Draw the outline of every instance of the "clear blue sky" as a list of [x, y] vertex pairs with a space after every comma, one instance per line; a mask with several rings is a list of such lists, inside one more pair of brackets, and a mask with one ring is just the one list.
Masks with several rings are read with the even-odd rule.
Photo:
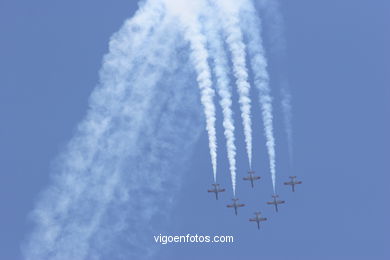
[[[282, 1], [282, 10], [286, 23], [286, 37], [288, 45], [287, 71], [293, 96], [294, 120], [294, 169], [290, 172], [280, 110], [275, 102], [277, 149], [277, 177], [279, 194], [287, 201], [276, 215], [265, 203], [271, 196], [271, 186], [260, 120], [254, 120], [254, 169], [263, 177], [254, 190], [249, 189], [249, 184], [239, 181], [238, 194], [241, 200], [250, 206], [240, 211], [238, 218], [225, 205], [231, 196], [224, 145], [220, 149], [220, 183], [229, 190], [217, 203], [206, 191], [212, 179], [206, 134], [201, 137], [187, 172], [179, 173], [186, 176], [169, 226], [155, 232], [166, 234], [213, 234], [234, 235], [236, 242], [230, 245], [162, 245], [158, 259], [236, 259], [243, 256], [274, 260], [297, 259], [390, 259], [390, 223], [389, 197], [390, 169], [389, 165], [390, 145], [390, 91], [389, 50], [390, 2], [384, 1], [345, 0], [315, 1], [305, 0], [300, 1]], [[135, 10], [136, 1], [33, 1], [2, 1], [0, 3], [0, 226], [0, 259], [20, 259], [20, 244], [31, 228], [26, 215], [32, 210], [36, 196], [48, 183], [50, 164], [70, 139], [78, 122], [85, 116], [89, 95], [98, 81], [98, 71], [110, 37]], [[246, 164], [243, 137], [238, 134], [238, 159], [239, 179], [246, 173]], [[261, 210], [269, 219], [260, 232], [247, 220], [255, 210]], [[304, 182], [294, 194], [280, 184], [291, 174], [300, 176]], [[254, 109], [253, 118], [260, 118], [259, 112]], [[219, 139], [224, 140], [219, 128]], [[156, 246], [151, 236], [151, 246]]]

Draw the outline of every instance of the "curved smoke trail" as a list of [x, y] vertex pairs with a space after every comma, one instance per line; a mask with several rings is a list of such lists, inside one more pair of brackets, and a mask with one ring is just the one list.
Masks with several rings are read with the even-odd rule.
[[236, 193], [236, 151], [234, 131], [235, 131], [232, 108], [232, 99], [230, 81], [228, 76], [229, 68], [227, 55], [225, 51], [223, 42], [217, 26], [218, 21], [212, 18], [212, 14], [208, 13], [206, 15], [206, 24], [205, 33], [207, 37], [210, 51], [210, 55], [213, 61], [213, 68], [216, 79], [216, 84], [219, 96], [220, 96], [220, 104], [222, 108], [224, 133], [226, 140], [227, 151], [233, 191], [234, 197]]
[[233, 69], [236, 80], [237, 89], [238, 89], [241, 113], [247, 152], [250, 169], [252, 166], [252, 133], [251, 112], [250, 87], [248, 80], [248, 73], [246, 65], [246, 58], [245, 45], [243, 41], [243, 37], [240, 26], [239, 16], [239, 12], [241, 1], [233, 0], [217, 0], [215, 4], [217, 9], [221, 11], [219, 19], [224, 31], [227, 44], [232, 56]]
[[[188, 73], [183, 66], [187, 62], [184, 57], [177, 57], [173, 47], [183, 44], [173, 23], [159, 11], [162, 6], [147, 2], [133, 18], [125, 23], [121, 30], [111, 38], [109, 54], [105, 56], [100, 76], [100, 85], [92, 94], [88, 113], [65, 150], [58, 159], [49, 188], [41, 194], [31, 217], [36, 226], [22, 248], [26, 259], [114, 259], [119, 253], [121, 258], [142, 258], [151, 254], [155, 250], [150, 242], [151, 234], [156, 227], [161, 225], [158, 220], [167, 218], [166, 212], [171, 206], [178, 188], [179, 177], [176, 173], [183, 165], [199, 134], [199, 113], [196, 95], [188, 84]], [[116, 249], [125, 242], [127, 251]], [[180, 82], [180, 74], [187, 77]], [[170, 89], [175, 82], [175, 90]]]
[[269, 83], [269, 75], [267, 69], [267, 62], [262, 41], [260, 34], [261, 22], [251, 1], [248, 0], [244, 0], [243, 11], [241, 15], [242, 26], [247, 36], [248, 41], [247, 46], [254, 78], [254, 84], [259, 92], [259, 100], [261, 107], [263, 121], [266, 140], [266, 144], [269, 158], [271, 175], [274, 194], [276, 191], [276, 173], [275, 150], [275, 142], [273, 130], [272, 98]]
[[189, 43], [191, 52], [190, 56], [196, 71], [198, 85], [201, 92], [201, 101], [204, 107], [204, 111], [206, 119], [206, 128], [208, 133], [210, 153], [213, 168], [214, 182], [216, 182], [217, 162], [217, 143], [215, 123], [216, 119], [215, 110], [213, 99], [215, 93], [212, 87], [211, 73], [208, 61], [208, 51], [206, 47], [206, 39], [202, 32], [202, 27], [199, 19], [199, 15], [202, 9], [205, 8], [205, 1], [189, 1], [163, 0], [168, 13], [174, 17], [178, 17], [184, 33], [184, 37]]

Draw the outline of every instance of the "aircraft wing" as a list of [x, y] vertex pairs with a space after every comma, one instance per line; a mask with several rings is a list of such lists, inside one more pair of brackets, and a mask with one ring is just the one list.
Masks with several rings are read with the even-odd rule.
[[218, 189], [218, 192], [224, 192], [226, 190], [224, 189]]
[[250, 177], [244, 177], [243, 180], [250, 180]]
[[302, 181], [298, 181], [296, 182], [294, 183], [296, 184], [302, 184]]
[[258, 220], [262, 221], [266, 221], [268, 219], [266, 218], [261, 218]]
[[269, 205], [274, 205], [276, 203], [272, 201], [273, 202], [265, 202]]
[[233, 205], [227, 205], [228, 208], [233, 208], [235, 206]]
[[237, 207], [244, 207], [246, 205], [244, 204], [238, 204]]
[[248, 221], [257, 222], [257, 219], [255, 219], [251, 218], [252, 219], [248, 219], [250, 220]]
[[256, 180], [260, 179], [262, 177], [258, 176], [254, 176], [253, 179]]
[[208, 192], [215, 192], [215, 190], [208, 190]]
[[279, 200], [275, 203], [280, 204], [282, 204], [286, 202], [282, 200]]
[[292, 185], [294, 183], [292, 182], [284, 182], [284, 185]]

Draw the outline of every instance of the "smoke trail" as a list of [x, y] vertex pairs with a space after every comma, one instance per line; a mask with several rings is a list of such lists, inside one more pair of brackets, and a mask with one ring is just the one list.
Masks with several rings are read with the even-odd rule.
[[236, 83], [239, 95], [239, 100], [244, 131], [247, 152], [250, 169], [252, 166], [252, 144], [251, 111], [251, 101], [249, 96], [250, 86], [248, 82], [248, 74], [246, 64], [246, 59], [245, 46], [243, 42], [243, 36], [239, 24], [239, 13], [240, 1], [234, 0], [216, 0], [216, 8], [220, 10], [220, 21], [224, 30], [227, 44], [232, 55], [233, 70], [236, 79]]
[[[201, 102], [204, 108], [214, 178], [216, 182], [217, 158], [217, 147], [211, 71], [208, 62], [208, 51], [199, 15], [206, 6], [206, 1], [150, 0], [143, 2], [135, 17], [125, 22], [124, 26], [111, 38], [109, 54], [105, 56], [100, 76], [100, 84], [94, 91], [90, 99], [90, 108], [66, 149], [59, 158], [48, 189], [42, 193], [31, 217], [35, 224], [35, 229], [24, 245], [25, 259], [111, 259], [114, 255], [124, 259], [148, 257], [154, 250], [150, 234], [163, 223], [177, 191], [180, 171], [199, 134], [199, 113], [194, 94], [188, 84], [191, 80], [186, 66], [188, 57], [195, 67], [197, 83], [201, 93]], [[220, 19], [233, 60], [233, 64], [240, 100], [248, 158], [251, 166], [252, 152], [252, 141], [248, 76], [245, 57], [245, 49], [237, 11], [239, 4], [232, 0], [218, 2], [223, 7]], [[258, 22], [252, 14], [244, 27], [250, 39], [249, 49], [252, 67], [255, 72], [255, 83], [259, 89], [274, 188], [275, 190], [275, 156], [272, 126], [272, 107], [269, 93], [268, 76], [260, 38], [256, 33]], [[225, 133], [228, 142], [230, 169], [232, 173], [233, 192], [235, 192], [235, 170], [234, 127], [231, 118], [231, 93], [226, 89], [223, 52], [220, 46], [215, 47], [222, 52], [213, 54], [221, 102], [224, 112]], [[176, 50], [190, 43], [190, 57], [179, 55]], [[123, 242], [129, 251], [123, 252]], [[186, 42], [181, 39], [183, 31]]]
[[291, 95], [287, 86], [282, 86], [281, 91], [281, 95], [282, 99], [281, 104], [284, 118], [284, 122], [287, 139], [289, 156], [290, 160], [290, 164], [292, 165], [293, 159], [293, 147], [292, 126], [292, 114]]
[[293, 159], [293, 138], [292, 115], [292, 109], [290, 87], [285, 73], [285, 68], [284, 68], [287, 45], [284, 35], [284, 20], [280, 12], [279, 1], [275, 0], [262, 0], [257, 2], [259, 7], [264, 14], [265, 18], [265, 26], [270, 28], [265, 31], [268, 37], [271, 52], [276, 58], [278, 68], [280, 72], [281, 97], [282, 99], [281, 104], [284, 120], [284, 125], [287, 139], [287, 143], [290, 162], [290, 166], [292, 167]]
[[260, 33], [261, 23], [252, 2], [245, 0], [245, 5], [243, 5], [243, 11], [241, 15], [242, 26], [246, 34], [248, 41], [247, 45], [254, 78], [254, 83], [259, 91], [259, 100], [261, 107], [263, 121], [266, 140], [266, 144], [270, 163], [270, 168], [274, 194], [276, 190], [275, 184], [276, 180], [275, 146], [275, 144], [273, 129], [272, 99], [271, 96], [269, 82], [269, 75], [267, 69], [267, 62]]
[[206, 128], [208, 133], [210, 153], [213, 168], [214, 182], [216, 182], [217, 160], [217, 144], [215, 124], [216, 119], [214, 101], [213, 103], [214, 92], [212, 85], [211, 74], [208, 62], [208, 52], [206, 48], [206, 40], [201, 31], [201, 25], [199, 19], [199, 15], [202, 9], [205, 8], [205, 1], [187, 1], [167, 0], [163, 0], [168, 12], [173, 16], [179, 18], [180, 24], [183, 28], [184, 37], [189, 43], [191, 52], [190, 56], [195, 68], [197, 75], [197, 80], [201, 95], [201, 102], [204, 107], [204, 111], [206, 119]]
[[[179, 61], [174, 50], [180, 39], [171, 22], [163, 16], [159, 6], [150, 1], [143, 6], [133, 19], [126, 22], [119, 32], [111, 38], [109, 54], [105, 56], [100, 76], [100, 85], [91, 95], [89, 111], [62, 155], [58, 158], [49, 188], [41, 194], [31, 217], [35, 224], [34, 231], [25, 243], [23, 250], [25, 259], [112, 259], [114, 255], [121, 254], [120, 258], [141, 258], [151, 253], [153, 249], [149, 242], [153, 228], [161, 224], [151, 220], [165, 218], [165, 213], [170, 207], [177, 189], [177, 172], [183, 165], [186, 156], [193, 146], [199, 132], [198, 107], [188, 86], [188, 77], [185, 84], [176, 81], [177, 76], [183, 73], [188, 74], [180, 69], [186, 61]], [[176, 91], [169, 91], [171, 82], [166, 80], [175, 76]], [[130, 252], [118, 251], [115, 247], [125, 243]]]
[[281, 14], [280, 9], [280, 5], [278, 0], [260, 0], [254, 2], [258, 7], [264, 18], [264, 25], [269, 29], [265, 28], [265, 32], [267, 37], [270, 51], [272, 55], [279, 56], [284, 56], [286, 49], [286, 41], [284, 35], [284, 20]]
[[207, 37], [211, 55], [214, 65], [213, 69], [216, 77], [218, 93], [220, 97], [220, 104], [222, 108], [224, 133], [226, 140], [227, 154], [228, 156], [233, 192], [234, 197], [236, 193], [236, 151], [234, 131], [235, 131], [232, 108], [232, 101], [230, 84], [228, 74], [229, 69], [228, 60], [216, 21], [212, 17], [212, 13], [206, 13], [206, 24], [205, 33]]

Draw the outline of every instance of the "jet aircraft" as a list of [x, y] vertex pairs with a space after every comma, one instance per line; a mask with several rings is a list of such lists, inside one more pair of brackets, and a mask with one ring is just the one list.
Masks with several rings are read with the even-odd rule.
[[255, 212], [254, 214], [256, 215], [255, 218], [250, 218], [249, 221], [254, 222], [258, 223], [257, 224], [258, 229], [260, 229], [260, 222], [265, 221], [268, 219], [266, 218], [260, 217], [261, 213], [262, 212]]
[[250, 180], [252, 188], [254, 187], [254, 181], [257, 180], [261, 178], [260, 176], [254, 176], [254, 173], [256, 172], [252, 171], [248, 171], [248, 176], [243, 178], [243, 180]]
[[243, 207], [246, 205], [244, 204], [239, 204], [237, 203], [238, 199], [239, 198], [233, 198], [232, 201], [233, 199], [233, 204], [230, 204], [226, 206], [229, 208], [234, 208], [235, 212], [235, 215], [237, 215], [237, 210], [239, 207]]
[[292, 179], [288, 182], [284, 182], [284, 185], [291, 185], [292, 187], [292, 191], [295, 192], [295, 185], [300, 184], [303, 182], [301, 181], [296, 181], [296, 176], [289, 176], [290, 179]]
[[276, 199], [280, 196], [275, 194], [273, 196], [272, 194], [273, 200], [274, 201], [269, 202], [265, 202], [269, 205], [275, 205], [275, 209], [277, 213], [278, 211], [278, 205], [281, 204], [285, 203], [286, 202], [282, 200], [278, 200]]
[[213, 189], [209, 190], [208, 191], [208, 192], [212, 192], [215, 193], [216, 199], [217, 201], [218, 199], [218, 194], [219, 192], [223, 192], [226, 190], [222, 188], [219, 188], [219, 184], [211, 184], [215, 187]]

